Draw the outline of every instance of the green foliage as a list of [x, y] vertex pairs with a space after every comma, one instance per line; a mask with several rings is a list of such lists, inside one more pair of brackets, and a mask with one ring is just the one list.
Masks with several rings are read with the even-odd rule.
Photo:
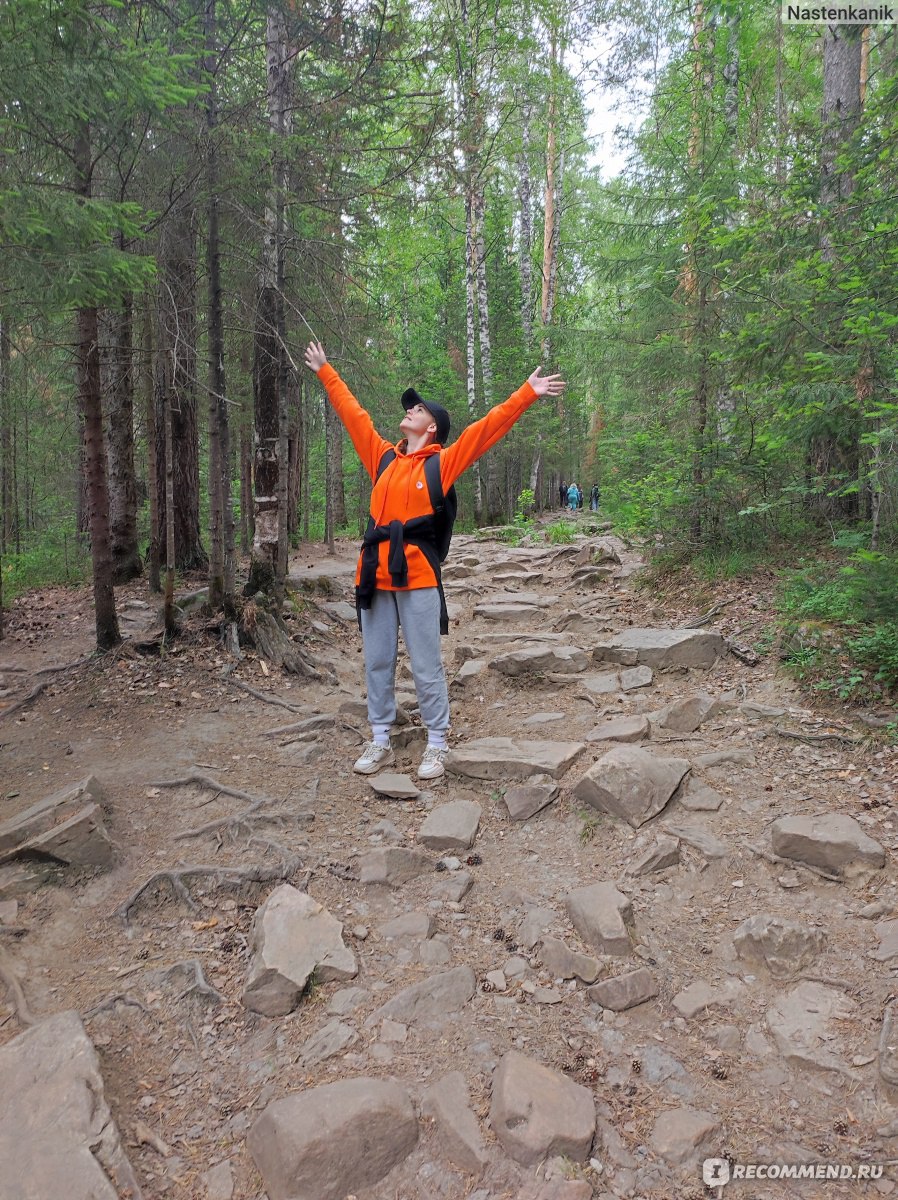
[[18, 552], [7, 550], [2, 562], [4, 604], [7, 604], [29, 589], [57, 585], [76, 585], [84, 582], [90, 573], [90, 555], [86, 540], [77, 536], [73, 522], [67, 522], [47, 529], [37, 536], [32, 536], [27, 547]]
[[[832, 563], [802, 567], [786, 575], [780, 599], [784, 630], [783, 659], [796, 675], [821, 690], [831, 692], [844, 700], [873, 701], [898, 691], [898, 556], [856, 549], [845, 564]], [[850, 545], [852, 540], [843, 538], [841, 543]]]
[[544, 533], [546, 540], [553, 545], [569, 544], [573, 543], [576, 532], [575, 526], [569, 522], [564, 520], [560, 520], [549, 525], [545, 528]]

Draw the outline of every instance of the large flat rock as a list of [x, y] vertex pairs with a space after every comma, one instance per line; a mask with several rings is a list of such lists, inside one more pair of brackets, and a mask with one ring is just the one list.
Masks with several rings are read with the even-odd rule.
[[402, 990], [368, 1018], [366, 1025], [373, 1026], [385, 1018], [409, 1024], [420, 1021], [437, 1021], [462, 1009], [472, 998], [476, 989], [476, 978], [472, 969], [465, 965], [440, 973]]
[[88, 777], [80, 782], [62, 789], [31, 806], [10, 820], [0, 824], [0, 864], [22, 854], [53, 858], [63, 863], [75, 866], [109, 867], [113, 861], [116, 852], [103, 823], [102, 792], [96, 778]]
[[317, 901], [288, 884], [281, 884], [255, 915], [252, 933], [253, 957], [243, 995], [243, 1002], [248, 1009], [266, 1016], [285, 1015], [297, 1007], [313, 973], [320, 982], [354, 979], [358, 969], [354, 954], [342, 942], [342, 925]]
[[106, 1100], [98, 1057], [77, 1013], [69, 1011], [53, 1015], [9, 1041], [0, 1051], [0, 1195], [7, 1200], [118, 1200], [124, 1195], [140, 1200], [141, 1190], [123, 1148], [119, 1133]]
[[418, 1140], [419, 1129], [410, 1097], [403, 1087], [393, 1081], [368, 1078], [356, 1078], [327, 1084], [271, 1102], [248, 1133], [247, 1146], [263, 1181], [269, 1200], [341, 1200], [360, 1189], [372, 1187], [410, 1154]]
[[849, 1069], [843, 1055], [847, 1047], [842, 1041], [842, 1033], [854, 1017], [857, 1007], [856, 1001], [841, 990], [818, 982], [806, 980], [780, 996], [767, 1010], [766, 1023], [780, 1051], [790, 1064], [815, 1070], [844, 1072]]
[[482, 812], [481, 806], [474, 801], [456, 800], [436, 807], [428, 814], [417, 836], [417, 840], [429, 849], [436, 850], [467, 850], [473, 845], [478, 830]]
[[596, 1126], [595, 1102], [591, 1092], [562, 1074], [515, 1051], [511, 1051], [503, 1056], [493, 1076], [490, 1121], [497, 1138], [509, 1156], [522, 1165], [531, 1166], [549, 1157], [562, 1155], [578, 1163], [588, 1158]]
[[795, 816], [782, 818], [774, 822], [771, 828], [772, 850], [779, 856], [822, 868], [837, 875], [850, 877], [867, 870], [881, 868], [885, 865], [885, 852], [882, 846], [866, 834], [861, 825], [847, 814], [830, 813], [817, 816]]
[[574, 787], [574, 795], [598, 810], [618, 816], [635, 828], [641, 826], [664, 809], [689, 770], [689, 764], [685, 759], [659, 757], [634, 745], [616, 745], [591, 766]]
[[654, 668], [662, 668], [678, 666], [702, 668], [710, 667], [726, 650], [724, 637], [717, 631], [700, 629], [630, 628], [594, 648], [593, 656], [596, 662], [611, 662], [628, 666], [645, 665]]
[[588, 655], [582, 650], [575, 647], [549, 644], [545, 645], [527, 646], [513, 650], [498, 656], [490, 662], [490, 668], [510, 677], [514, 677], [534, 673], [576, 674], [585, 670], [589, 663]]
[[536, 774], [545, 774], [556, 780], [563, 775], [585, 748], [584, 743], [519, 740], [502, 737], [491, 737], [476, 740], [454, 747], [447, 756], [446, 767], [449, 772], [465, 777], [488, 780], [513, 779], [527, 779]]

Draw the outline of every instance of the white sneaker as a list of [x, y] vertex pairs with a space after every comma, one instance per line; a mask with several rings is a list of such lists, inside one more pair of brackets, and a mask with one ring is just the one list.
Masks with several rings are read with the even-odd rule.
[[362, 754], [353, 765], [354, 772], [366, 775], [374, 774], [383, 767], [395, 763], [395, 758], [390, 745], [384, 746], [372, 741], [366, 744]]
[[422, 760], [417, 772], [418, 779], [435, 779], [441, 777], [445, 774], [444, 762], [448, 752], [448, 748], [428, 745], [425, 750]]

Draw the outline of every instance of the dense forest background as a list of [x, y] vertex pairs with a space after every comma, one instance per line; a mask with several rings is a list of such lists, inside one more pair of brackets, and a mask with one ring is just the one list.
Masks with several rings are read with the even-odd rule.
[[[896, 338], [898, 334], [898, 26], [786, 26], [772, 2], [661, 4], [646, 0], [591, 0], [573, 7], [550, 0], [424, 0], [255, 6], [251, 0], [12, 1], [0, 9], [0, 570], [5, 600], [39, 583], [93, 577], [100, 649], [118, 643], [114, 587], [143, 573], [171, 599], [175, 572], [207, 577], [212, 608], [236, 619], [240, 593], [272, 596], [275, 628], [292, 543], [360, 533], [368, 485], [301, 352], [313, 334], [388, 437], [397, 427], [399, 393], [411, 384], [452, 411], [456, 429], [510, 394], [539, 362], [569, 380], [563, 403], [541, 403], [461, 482], [461, 522], [525, 527], [529, 512], [555, 505], [561, 478], [602, 487], [602, 509], [618, 530], [646, 539], [661, 566], [688, 562], [719, 573], [782, 564], [787, 657], [799, 671], [829, 662], [820, 677], [842, 695], [879, 698], [898, 685], [898, 499]], [[589, 112], [626, 93], [648, 95], [643, 122], [626, 137], [624, 169], [604, 179], [590, 140]]]

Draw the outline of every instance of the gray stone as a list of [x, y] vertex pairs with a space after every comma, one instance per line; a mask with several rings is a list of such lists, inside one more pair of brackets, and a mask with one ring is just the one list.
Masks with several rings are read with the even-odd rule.
[[576, 680], [578, 685], [594, 695], [609, 695], [620, 691], [620, 680], [617, 672], [603, 672], [596, 674], [586, 674]]
[[319, 982], [354, 979], [358, 969], [354, 954], [343, 944], [342, 925], [317, 901], [286, 883], [274, 890], [256, 914], [252, 928], [251, 944], [254, 955], [242, 997], [245, 1007], [266, 1016], [284, 1015], [296, 1008], [314, 973]]
[[498, 656], [490, 662], [490, 668], [510, 677], [516, 677], [536, 672], [542, 673], [551, 672], [558, 674], [576, 674], [586, 670], [589, 662], [587, 654], [579, 648], [561, 645], [538, 645], [522, 647]]
[[309, 1038], [303, 1045], [300, 1052], [302, 1061], [305, 1066], [312, 1066], [336, 1055], [358, 1042], [358, 1036], [354, 1029], [335, 1018], [324, 1025]]
[[524, 604], [501, 604], [483, 603], [477, 605], [474, 609], [473, 615], [487, 620], [496, 621], [521, 623], [538, 619], [541, 611], [534, 605]]
[[711, 1139], [716, 1135], [720, 1127], [718, 1120], [710, 1113], [684, 1107], [661, 1113], [656, 1120], [650, 1140], [650, 1145], [653, 1151], [668, 1162], [674, 1164], [683, 1164], [703, 1156], [703, 1150], [710, 1148]]
[[544, 932], [556, 918], [556, 912], [548, 907], [534, 906], [528, 908], [518, 933], [518, 941], [524, 949], [531, 950], [542, 937]]
[[379, 931], [383, 937], [389, 940], [399, 940], [404, 939], [425, 940], [431, 937], [435, 928], [435, 922], [432, 915], [423, 911], [416, 911], [403, 914], [379, 927]]
[[526, 821], [548, 806], [557, 797], [559, 790], [558, 785], [554, 783], [524, 783], [507, 789], [503, 797], [510, 819], [517, 821]]
[[393, 1081], [355, 1077], [286, 1096], [269, 1104], [250, 1131], [246, 1142], [270, 1200], [344, 1200], [347, 1194], [373, 1186], [409, 1155], [418, 1141], [418, 1125], [408, 1092]]
[[776, 979], [787, 979], [797, 974], [812, 963], [825, 951], [826, 935], [822, 930], [812, 929], [777, 915], [755, 915], [743, 921], [733, 935], [733, 942], [738, 957], [756, 966], [764, 966]]
[[17, 900], [11, 899], [9, 900], [0, 901], [0, 924], [13, 925], [16, 923], [19, 905]]
[[8, 866], [0, 866], [0, 899], [6, 900], [24, 896], [34, 892], [58, 875], [59, 867], [48, 862], [25, 861], [14, 863]]
[[691, 733], [698, 729], [705, 720], [719, 712], [717, 701], [711, 696], [705, 693], [697, 694], [680, 698], [667, 706], [654, 715], [654, 722], [662, 729], [677, 733]]
[[414, 800], [420, 795], [420, 791], [409, 776], [390, 772], [382, 772], [368, 778], [369, 785], [377, 794], [391, 798], [406, 800]]
[[453, 682], [463, 684], [484, 674], [488, 668], [488, 660], [484, 658], [472, 658], [463, 663], [455, 675]]
[[470, 1174], [478, 1174], [489, 1160], [477, 1120], [471, 1108], [467, 1084], [461, 1072], [455, 1071], [444, 1076], [426, 1090], [423, 1099], [423, 1112], [434, 1119], [438, 1132], [441, 1150], [453, 1165]]
[[73, 816], [89, 805], [100, 805], [103, 801], [103, 792], [96, 778], [90, 776], [77, 783], [63, 788], [29, 807], [10, 819], [0, 823], [0, 858], [35, 837], [52, 829], [56, 824]]
[[472, 888], [474, 881], [473, 875], [466, 871], [459, 871], [449, 876], [443, 876], [434, 884], [431, 894], [437, 899], [441, 899], [456, 903], [460, 902]]
[[457, 800], [435, 807], [427, 816], [417, 836], [417, 840], [428, 848], [434, 850], [466, 850], [473, 845], [479, 826], [482, 810], [480, 805], [473, 801]]
[[664, 827], [670, 835], [679, 839], [695, 849], [709, 859], [722, 859], [728, 857], [730, 852], [728, 846], [702, 826], [694, 823], [666, 821]]
[[67, 1010], [44, 1019], [0, 1047], [0, 1181], [0, 1191], [7, 1200], [115, 1200], [124, 1195], [140, 1200], [140, 1187], [123, 1148], [119, 1132], [106, 1101], [98, 1057], [78, 1014]]
[[496, 1136], [506, 1152], [513, 1160], [525, 1166], [532, 1166], [551, 1155], [564, 1155], [576, 1163], [585, 1161], [590, 1151], [596, 1124], [595, 1104], [591, 1092], [557, 1072], [512, 1050], [503, 1056], [493, 1076], [490, 1121]]
[[507, 991], [507, 980], [503, 971], [499, 970], [494, 970], [487, 973], [486, 980], [492, 990], [500, 993]]
[[597, 809], [620, 817], [634, 827], [640, 826], [663, 810], [677, 789], [689, 769], [689, 763], [683, 759], [658, 757], [636, 746], [615, 746], [605, 754], [583, 775], [573, 789], [576, 797]]
[[534, 1003], [544, 1005], [553, 1005], [562, 1003], [563, 997], [556, 989], [552, 988], [538, 986], [533, 989], [532, 996]]
[[651, 736], [651, 726], [649, 720], [644, 716], [634, 716], [613, 718], [594, 728], [587, 737], [587, 742], [613, 742], [626, 743], [639, 742]]
[[816, 816], [795, 816], [782, 818], [774, 822], [771, 828], [772, 850], [778, 856], [822, 868], [834, 874], [850, 878], [865, 870], [881, 868], [885, 865], [885, 852], [882, 846], [866, 834], [858, 822], [846, 814], [829, 813]]
[[718, 811], [724, 802], [724, 797], [694, 777], [690, 777], [686, 782], [678, 797], [679, 804], [688, 811]]
[[781, 1054], [792, 1064], [825, 1071], [846, 1071], [848, 1066], [835, 1051], [838, 1047], [838, 1029], [844, 1022], [852, 1019], [857, 1007], [856, 1002], [842, 990], [812, 981], [803, 981], [787, 993], [778, 997], [768, 1009], [766, 1015], [767, 1026]]
[[407, 1039], [408, 1027], [404, 1024], [394, 1021], [389, 1018], [385, 1018], [381, 1023], [380, 1038], [381, 1042], [386, 1043], [404, 1044]]
[[583, 743], [521, 740], [502, 737], [490, 737], [476, 740], [454, 747], [446, 758], [446, 770], [463, 777], [488, 780], [514, 779], [525, 780], [535, 774], [545, 773], [556, 780], [563, 775], [585, 748]]
[[680, 863], [680, 844], [677, 838], [662, 834], [628, 867], [627, 873], [637, 877], [665, 869]]
[[328, 1005], [327, 1012], [339, 1016], [347, 1015], [362, 1005], [370, 998], [371, 994], [368, 990], [360, 987], [350, 987], [352, 988], [341, 989], [334, 993]]
[[683, 1017], [691, 1019], [706, 1012], [709, 1008], [727, 1003], [727, 998], [703, 981], [696, 980], [674, 996], [672, 1004]]
[[715, 771], [723, 767], [728, 768], [733, 766], [742, 767], [756, 766], [756, 757], [753, 751], [736, 748], [729, 748], [723, 750], [707, 752], [697, 756], [693, 761], [693, 766], [701, 770]]
[[654, 674], [651, 668], [647, 666], [638, 666], [626, 669], [620, 672], [620, 688], [625, 692], [649, 686], [653, 683]]
[[428, 856], [419, 851], [403, 847], [391, 847], [372, 850], [360, 858], [360, 882], [370, 884], [387, 884], [393, 887], [401, 886], [422, 875], [431, 873], [433, 869], [433, 862]]
[[392, 820], [382, 819], [370, 827], [370, 836], [375, 837], [379, 836], [388, 841], [395, 842], [401, 842], [404, 837]]
[[230, 1161], [226, 1160], [205, 1171], [200, 1179], [205, 1191], [205, 1200], [232, 1200], [234, 1188], [233, 1174]]
[[744, 715], [750, 719], [773, 719], [781, 717], [785, 715], [785, 709], [778, 707], [766, 705], [752, 701], [745, 701], [739, 705], [739, 711]]
[[110, 839], [103, 823], [101, 810], [97, 804], [88, 804], [73, 815], [55, 825], [50, 829], [31, 838], [9, 853], [9, 857], [25, 853], [48, 856], [66, 864], [75, 866], [110, 867], [115, 857], [115, 848]]
[[629, 666], [644, 665], [655, 668], [662, 668], [678, 666], [704, 668], [709, 667], [725, 652], [726, 646], [721, 633], [711, 630], [692, 630], [657, 628], [630, 628], [595, 648], [593, 656], [597, 662], [614, 662]]
[[658, 996], [658, 987], [649, 969], [644, 967], [601, 981], [586, 989], [590, 1000], [614, 1012], [624, 1011]]
[[880, 1076], [885, 1083], [892, 1087], [898, 1088], [898, 1001], [892, 1000], [886, 1006], [883, 1019], [878, 1049], [878, 1065]]
[[565, 720], [567, 715], [563, 712], [538, 712], [526, 718], [523, 722], [523, 726], [527, 727], [556, 722], [560, 720]]
[[632, 948], [630, 931], [633, 921], [632, 902], [610, 882], [599, 882], [594, 884], [576, 889], [567, 896], [565, 903], [574, 927], [586, 943], [602, 954], [617, 955], [628, 955]]
[[325, 602], [322, 606], [327, 613], [340, 620], [355, 623], [357, 620], [357, 613], [354, 605], [352, 605], [345, 601], [333, 601], [331, 602]]
[[472, 969], [465, 965], [440, 973], [404, 989], [374, 1013], [365, 1024], [370, 1026], [387, 1017], [411, 1024], [421, 1021], [439, 1020], [462, 1009], [472, 998], [476, 989], [476, 978]]
[[444, 941], [438, 938], [434, 938], [419, 943], [417, 949], [418, 963], [429, 966], [443, 966], [451, 963], [451, 951]]
[[540, 957], [544, 967], [553, 977], [565, 979], [578, 978], [589, 985], [597, 979], [601, 971], [601, 965], [596, 959], [572, 950], [560, 938], [544, 937], [541, 943]]
[[877, 961], [886, 962], [898, 956], [898, 919], [893, 919], [877, 923], [874, 930], [880, 941], [879, 947], [871, 953], [871, 957]]

